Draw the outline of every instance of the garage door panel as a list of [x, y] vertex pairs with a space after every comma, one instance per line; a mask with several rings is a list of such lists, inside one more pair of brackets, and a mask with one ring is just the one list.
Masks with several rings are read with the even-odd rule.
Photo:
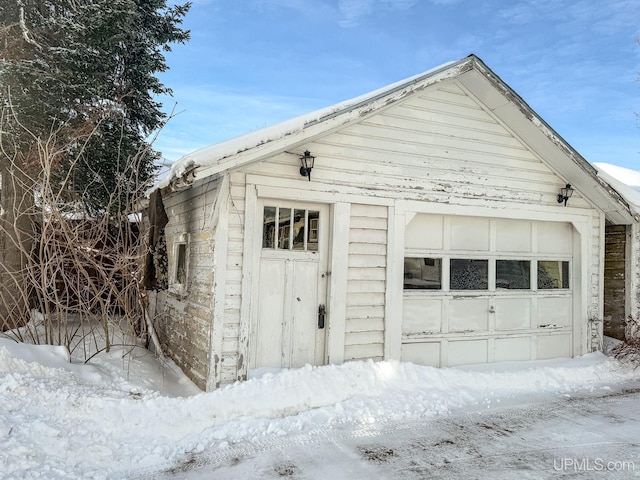
[[448, 365], [452, 366], [479, 363], [486, 363], [488, 360], [488, 340], [464, 340], [456, 341], [450, 340], [448, 343]]
[[442, 320], [442, 300], [438, 299], [431, 299], [411, 298], [405, 300], [403, 304], [403, 311], [402, 334], [432, 333], [437, 333], [441, 332]]
[[572, 315], [572, 299], [569, 295], [565, 297], [558, 297], [542, 298], [538, 299], [538, 310], [537, 327], [564, 326], [570, 326]]
[[499, 298], [495, 300], [496, 308], [496, 330], [509, 330], [526, 329], [531, 327], [531, 298]]
[[405, 234], [405, 244], [407, 248], [412, 248], [443, 249], [443, 217], [438, 215], [417, 214], [406, 227]]
[[464, 299], [453, 299], [450, 301], [449, 322], [449, 331], [453, 332], [488, 331], [489, 298], [466, 298]]
[[438, 367], [440, 366], [440, 354], [441, 346], [439, 342], [435, 342], [431, 343], [413, 343], [405, 344], [402, 346], [401, 361], [410, 362], [420, 365], [424, 365]]
[[496, 338], [494, 342], [494, 361], [498, 362], [503, 361], [522, 361], [531, 359], [531, 345], [532, 341], [530, 336], [524, 336], [522, 337]]
[[537, 222], [537, 243], [539, 252], [544, 253], [571, 254], [573, 250], [573, 228], [569, 223], [547, 222]]
[[538, 335], [537, 340], [537, 359], [563, 358], [572, 356], [572, 340], [570, 332], [565, 334], [545, 335]]
[[496, 250], [506, 252], [530, 252], [532, 247], [532, 223], [529, 221], [505, 219], [498, 219], [496, 222]]
[[470, 250], [479, 251], [488, 250], [489, 246], [489, 219], [485, 218], [467, 217], [451, 217], [450, 245], [452, 250]]

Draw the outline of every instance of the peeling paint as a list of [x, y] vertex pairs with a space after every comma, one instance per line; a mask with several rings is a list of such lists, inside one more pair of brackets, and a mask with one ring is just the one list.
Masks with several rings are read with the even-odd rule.
[[240, 354], [238, 357], [237, 365], [238, 371], [241, 371], [243, 369], [244, 365], [244, 358], [243, 354]]

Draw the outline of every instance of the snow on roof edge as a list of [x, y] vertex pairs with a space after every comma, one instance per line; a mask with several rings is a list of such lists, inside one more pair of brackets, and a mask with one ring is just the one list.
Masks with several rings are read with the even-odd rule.
[[164, 188], [170, 185], [174, 179], [179, 178], [195, 168], [214, 165], [223, 159], [264, 144], [284, 137], [294, 132], [300, 131], [309, 126], [317, 124], [341, 113], [351, 110], [413, 84], [417, 83], [438, 73], [453, 67], [463, 65], [477, 57], [471, 55], [457, 61], [447, 62], [426, 71], [345, 101], [307, 113], [291, 119], [211, 145], [199, 149], [185, 155], [173, 164], [168, 174], [153, 187], [151, 191]]
[[627, 202], [632, 213], [637, 219], [640, 217], [640, 171], [630, 169], [607, 163], [599, 163], [593, 163], [598, 170], [597, 174], [617, 191], [624, 199]]

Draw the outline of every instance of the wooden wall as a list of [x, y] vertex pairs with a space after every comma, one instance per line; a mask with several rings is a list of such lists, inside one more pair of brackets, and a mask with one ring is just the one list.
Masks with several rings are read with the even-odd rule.
[[351, 209], [351, 217], [347, 282], [347, 293], [344, 360], [368, 359], [382, 360], [384, 352], [384, 323], [386, 280], [387, 218], [387, 208], [383, 206], [352, 204]]
[[[389, 206], [398, 201], [416, 201], [431, 205], [443, 205], [450, 209], [449, 214], [466, 214], [469, 208], [482, 209], [482, 216], [499, 218], [504, 208], [526, 210], [532, 218], [550, 221], [561, 219], [566, 222], [570, 211], [593, 220], [592, 237], [589, 241], [590, 249], [582, 260], [584, 264], [585, 310], [582, 315], [586, 326], [589, 316], [600, 317], [602, 305], [600, 275], [601, 212], [575, 192], [567, 208], [555, 202], [559, 188], [571, 180], [561, 178], [523, 141], [514, 134], [454, 79], [428, 89], [354, 124], [259, 162], [241, 168], [231, 174], [228, 214], [228, 249], [226, 261], [221, 381], [226, 384], [241, 378], [248, 364], [242, 353], [251, 333], [244, 319], [242, 293], [250, 293], [243, 280], [243, 265], [247, 258], [245, 250], [252, 240], [245, 239], [247, 206], [246, 191], [266, 184], [271, 192], [284, 191], [288, 199], [320, 203], [349, 202], [351, 206], [344, 348], [344, 359], [383, 358], [385, 311], [387, 231]], [[197, 223], [186, 217], [202, 215], [212, 203], [212, 196], [202, 189], [197, 192], [176, 194], [183, 200], [173, 200], [172, 207], [197, 231]], [[300, 176], [297, 152], [309, 149], [316, 158], [311, 182]], [[198, 319], [201, 312], [191, 299], [174, 298], [169, 303], [178, 318], [190, 306], [191, 316]], [[204, 272], [208, 269], [205, 256], [199, 268], [203, 286], [196, 296], [202, 298], [210, 284]], [[184, 335], [187, 327], [176, 320], [176, 336]], [[199, 319], [197, 335], [204, 334], [206, 322]], [[205, 344], [199, 342], [195, 350], [201, 358]], [[197, 206], [179, 207], [186, 199]], [[177, 235], [178, 219], [170, 226]]]
[[[213, 287], [214, 259], [213, 229], [210, 224], [210, 217], [218, 191], [216, 181], [211, 181], [204, 184], [163, 198], [169, 221], [165, 229], [167, 245], [169, 272], [169, 291], [159, 292], [155, 323], [159, 337], [164, 349], [178, 365], [200, 388], [205, 389], [209, 365], [211, 329], [212, 322], [211, 309]], [[175, 282], [176, 242], [187, 241], [187, 285], [178, 286]]]
[[607, 225], [605, 237], [604, 292], [604, 334], [620, 340], [624, 340], [625, 326], [625, 307], [626, 291], [625, 287], [626, 251], [627, 227], [623, 225], [619, 226]]

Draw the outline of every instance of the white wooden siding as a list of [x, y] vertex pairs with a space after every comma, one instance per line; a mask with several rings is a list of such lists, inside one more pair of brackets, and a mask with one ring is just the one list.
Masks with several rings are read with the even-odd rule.
[[[465, 91], [456, 81], [452, 80], [393, 106], [359, 123], [305, 145], [317, 157], [311, 182], [300, 176], [298, 155], [284, 153], [243, 169], [257, 183], [279, 185], [291, 191], [299, 185], [299, 199], [312, 199], [316, 191], [319, 199], [326, 192], [332, 192], [337, 202], [352, 198], [345, 323], [345, 359], [369, 357], [379, 359], [383, 354], [382, 342], [385, 322], [384, 294], [387, 264], [386, 245], [387, 206], [390, 200], [405, 200], [458, 205], [463, 215], [466, 207], [483, 207], [488, 217], [498, 218], [502, 207], [517, 208], [519, 204], [545, 213], [536, 216], [553, 218], [554, 211], [566, 218], [569, 211], [600, 213], [576, 192], [566, 207], [558, 204], [556, 198], [560, 188], [571, 179], [561, 178], [523, 142]], [[597, 272], [597, 242], [590, 240], [591, 255], [587, 261], [589, 272]], [[363, 214], [363, 210], [374, 209], [375, 199], [360, 205], [358, 197], [380, 198], [377, 215]], [[590, 289], [588, 304], [594, 307], [600, 304], [597, 292]], [[530, 248], [530, 234], [522, 246], [514, 250]], [[521, 232], [517, 228], [507, 233], [516, 237]], [[475, 231], [468, 237], [477, 243], [478, 237]], [[599, 235], [599, 228], [594, 221], [593, 234]], [[514, 245], [517, 239], [513, 238], [503, 243]], [[493, 238], [493, 249], [502, 240]], [[488, 247], [488, 238], [483, 241], [483, 248]], [[468, 251], [478, 246], [466, 245]]]
[[[165, 209], [170, 217], [165, 232], [167, 244], [170, 287], [168, 291], [160, 293], [156, 324], [161, 341], [174, 360], [197, 385], [204, 389], [206, 386], [209, 364], [211, 329], [211, 311], [213, 271], [213, 233], [210, 223], [210, 218], [217, 193], [217, 181], [211, 181], [197, 187], [164, 198]], [[187, 239], [188, 254], [187, 285], [183, 288], [176, 287], [173, 281], [175, 273], [175, 243]]]
[[345, 338], [345, 360], [350, 360], [371, 358], [377, 360], [382, 359], [384, 354], [384, 322], [386, 254], [387, 228], [387, 208], [381, 206], [353, 204], [351, 210], [349, 245]]
[[[585, 215], [591, 216], [591, 234], [583, 263], [586, 293], [584, 318], [586, 332], [587, 312], [597, 315], [601, 307], [600, 264], [598, 249], [602, 241], [601, 214], [576, 191], [566, 207], [555, 202], [560, 188], [572, 180], [561, 178], [518, 137], [470, 95], [455, 78], [434, 86], [378, 112], [356, 124], [301, 145], [292, 145], [284, 152], [230, 174], [229, 231], [225, 290], [221, 380], [231, 383], [246, 373], [247, 330], [242, 305], [249, 305], [241, 296], [251, 291], [243, 276], [247, 242], [244, 238], [246, 189], [254, 184], [268, 186], [270, 192], [286, 192], [287, 200], [350, 204], [349, 239], [345, 311], [340, 313], [344, 326], [344, 359], [384, 358], [385, 299], [387, 272], [387, 228], [389, 207], [401, 201], [448, 208], [449, 215], [464, 214], [474, 208], [477, 215], [498, 219], [505, 208], [526, 210], [531, 218], [570, 222], [573, 214], [583, 223]], [[310, 182], [299, 174], [298, 152], [308, 149], [317, 157]], [[511, 350], [525, 339], [516, 336], [511, 339], [496, 339]], [[434, 357], [443, 355], [440, 345], [435, 344], [421, 354]], [[468, 344], [469, 352], [485, 348], [478, 342]], [[206, 283], [206, 265], [198, 269], [199, 278]], [[195, 193], [181, 192], [174, 196], [195, 198]], [[185, 215], [172, 221], [176, 223], [191, 221]], [[408, 356], [412, 347], [407, 345], [402, 354]], [[540, 344], [549, 343], [553, 339], [542, 339]], [[247, 187], [247, 175], [252, 183]], [[442, 310], [443, 319], [449, 313]]]
[[244, 259], [245, 188], [245, 177], [241, 174], [231, 174], [230, 179], [229, 221], [228, 229], [229, 233], [227, 264], [227, 275], [225, 287], [224, 330], [222, 357], [221, 379], [222, 383], [230, 383], [238, 380], [239, 371], [243, 371], [245, 359], [240, 357], [240, 322], [242, 295], [242, 270]]

